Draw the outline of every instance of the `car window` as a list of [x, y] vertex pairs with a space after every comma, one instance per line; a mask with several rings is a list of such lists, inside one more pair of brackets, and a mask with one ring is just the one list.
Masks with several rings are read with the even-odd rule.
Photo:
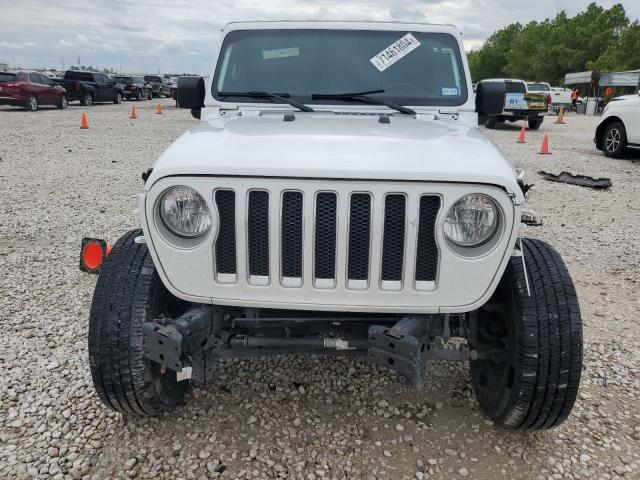
[[544, 83], [528, 83], [527, 86], [528, 90], [533, 91], [550, 91], [550, 86]]
[[[376, 98], [405, 105], [461, 105], [467, 100], [467, 83], [457, 40], [450, 34], [400, 31], [303, 30], [251, 30], [233, 31], [226, 35], [221, 50], [213, 84], [213, 94], [219, 100], [227, 99], [220, 92], [241, 92], [264, 91], [290, 94], [293, 99], [306, 103], [336, 103], [336, 100], [313, 100], [310, 95], [385, 90], [376, 94]], [[242, 98], [243, 102], [264, 102], [264, 100]]]
[[93, 80], [93, 74], [92, 74], [88, 72], [83, 72], [70, 70], [65, 72], [64, 79], [71, 80], [85, 81], [89, 81]]
[[149, 82], [156, 82], [161, 83], [162, 81], [160, 77], [156, 76], [145, 76], [144, 79]]
[[18, 80], [17, 75], [13, 73], [4, 72], [0, 72], [0, 82], [12, 82]]
[[508, 93], [526, 93], [526, 88], [524, 83], [522, 82], [506, 81], [505, 84], [505, 92]]

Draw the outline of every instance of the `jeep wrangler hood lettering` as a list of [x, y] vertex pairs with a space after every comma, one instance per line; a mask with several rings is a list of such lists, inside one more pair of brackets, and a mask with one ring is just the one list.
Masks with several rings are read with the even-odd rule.
[[475, 129], [450, 121], [392, 116], [389, 123], [380, 123], [376, 115], [359, 116], [324, 114], [297, 114], [294, 121], [283, 121], [283, 114], [250, 116], [202, 122], [185, 133], [156, 162], [147, 189], [159, 178], [176, 175], [265, 176], [277, 177], [326, 178], [484, 183], [501, 186], [520, 195], [513, 167], [492, 142]]

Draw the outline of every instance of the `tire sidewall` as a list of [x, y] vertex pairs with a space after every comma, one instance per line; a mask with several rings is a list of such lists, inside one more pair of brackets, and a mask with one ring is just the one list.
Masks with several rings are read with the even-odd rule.
[[66, 95], [63, 95], [60, 100], [58, 106], [58, 108], [63, 109], [63, 110], [68, 108], [68, 101]]

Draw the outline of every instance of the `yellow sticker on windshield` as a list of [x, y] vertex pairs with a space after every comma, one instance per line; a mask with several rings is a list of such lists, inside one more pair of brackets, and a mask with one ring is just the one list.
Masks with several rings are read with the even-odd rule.
[[421, 45], [421, 44], [410, 32], [403, 37], [370, 59], [371, 63], [381, 72], [385, 70]]

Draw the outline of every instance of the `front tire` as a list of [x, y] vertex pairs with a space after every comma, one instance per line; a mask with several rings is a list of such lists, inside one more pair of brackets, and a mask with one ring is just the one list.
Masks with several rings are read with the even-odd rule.
[[33, 112], [33, 111], [37, 111], [39, 107], [39, 103], [36, 96], [34, 95], [28, 95], [30, 96], [26, 99], [25, 106], [25, 110]]
[[488, 116], [486, 121], [485, 123], [485, 127], [489, 129], [495, 129], [497, 122], [497, 117], [492, 115]]
[[138, 244], [133, 240], [143, 232], [138, 229], [129, 232], [119, 239], [104, 262], [96, 285], [89, 318], [89, 340], [88, 344], [90, 367], [95, 389], [102, 402], [111, 409], [124, 414], [139, 415], [155, 415], [172, 410], [183, 401], [187, 382], [177, 382], [175, 372], [161, 373], [159, 365], [144, 358], [142, 324], [162, 315], [172, 315], [181, 308], [181, 302], [169, 293], [160, 280], [146, 245]]
[[512, 257], [497, 289], [489, 303], [476, 312], [469, 341], [470, 347], [478, 352], [479, 359], [470, 361], [472, 383], [481, 407], [497, 423], [512, 428], [530, 430], [548, 429], [561, 424], [568, 416], [575, 402], [580, 381], [582, 361], [582, 321], [575, 289], [567, 269], [559, 254], [547, 243], [534, 239], [523, 239], [522, 244], [526, 274], [524, 270], [522, 257]]
[[141, 101], [142, 99], [142, 94], [140, 90], [137, 90], [135, 95], [136, 101]]
[[623, 123], [616, 121], [609, 124], [605, 129], [603, 133], [601, 142], [603, 150], [606, 156], [613, 158], [622, 158], [626, 151], [627, 142], [626, 131]]
[[67, 109], [68, 107], [68, 101], [66, 96], [64, 94], [60, 99], [57, 106], [58, 109]]
[[117, 92], [115, 97], [114, 100], [114, 104], [121, 104], [123, 99], [122, 94], [119, 92]]

